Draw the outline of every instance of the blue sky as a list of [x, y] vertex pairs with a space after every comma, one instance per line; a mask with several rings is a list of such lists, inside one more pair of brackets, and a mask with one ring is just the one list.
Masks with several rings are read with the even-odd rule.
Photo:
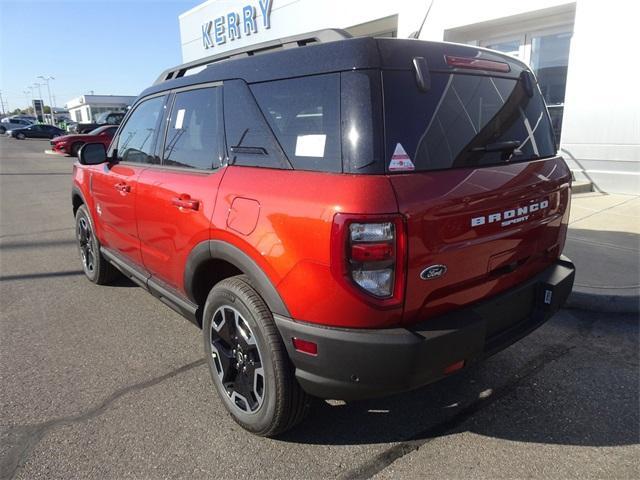
[[[30, 101], [25, 93], [26, 87], [42, 80], [36, 79], [39, 75], [56, 77], [51, 83], [58, 107], [72, 98], [86, 93], [105, 94], [136, 95], [152, 83], [163, 69], [181, 63], [178, 15], [203, 2], [202, 0], [0, 0], [0, 90], [3, 99], [10, 109], [27, 107]], [[45, 85], [41, 89], [45, 102], [49, 104]]]

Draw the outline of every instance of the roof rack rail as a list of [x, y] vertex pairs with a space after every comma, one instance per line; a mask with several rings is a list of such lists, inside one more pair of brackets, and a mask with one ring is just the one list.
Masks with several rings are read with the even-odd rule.
[[319, 43], [323, 43], [345, 39], [353, 37], [348, 32], [338, 29], [327, 29], [317, 31], [251, 45], [233, 50], [227, 51], [173, 67], [163, 71], [153, 84], [156, 85], [165, 81], [183, 77], [190, 70], [209, 65], [218, 62], [234, 58], [246, 57], [281, 49], [301, 47], [308, 44]]

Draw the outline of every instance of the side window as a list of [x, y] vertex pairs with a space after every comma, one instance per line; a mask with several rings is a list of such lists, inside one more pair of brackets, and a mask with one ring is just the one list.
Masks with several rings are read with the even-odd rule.
[[161, 121], [165, 99], [165, 96], [153, 98], [142, 102], [134, 110], [121, 130], [114, 145], [121, 161], [126, 161], [140, 163], [156, 163], [154, 155], [154, 148], [159, 130], [159, 125]]
[[230, 164], [271, 168], [290, 169], [291, 167], [283, 151], [275, 137], [245, 82], [241, 80], [231, 80], [224, 83], [223, 89], [226, 142], [228, 147]]
[[295, 169], [331, 172], [342, 172], [340, 113], [340, 74], [327, 74], [286, 80], [274, 81], [251, 85], [251, 89], [270, 126]]
[[169, 122], [164, 148], [163, 165], [175, 166], [209, 170], [219, 168], [221, 164], [221, 159], [219, 117], [220, 110], [219, 103], [219, 88], [213, 87], [176, 93]]

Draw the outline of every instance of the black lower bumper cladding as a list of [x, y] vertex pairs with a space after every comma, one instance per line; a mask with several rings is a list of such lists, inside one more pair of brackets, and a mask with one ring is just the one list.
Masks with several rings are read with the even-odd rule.
[[[447, 367], [462, 360], [467, 366], [502, 350], [534, 330], [546, 321], [563, 305], [570, 293], [574, 282], [575, 268], [569, 259], [562, 256], [556, 263], [526, 282], [493, 298], [407, 328], [380, 329], [372, 330], [329, 328], [297, 321], [276, 315], [275, 319], [289, 354], [296, 368], [296, 378], [309, 394], [322, 398], [349, 400], [372, 398], [414, 389], [442, 378]], [[316, 342], [318, 351], [317, 357], [296, 351], [291, 341], [294, 337]]]

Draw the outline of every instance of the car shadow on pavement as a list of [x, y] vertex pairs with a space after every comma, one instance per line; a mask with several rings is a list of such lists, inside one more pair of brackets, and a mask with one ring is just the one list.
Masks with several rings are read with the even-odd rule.
[[65, 172], [17, 172], [19, 173], [13, 172], [4, 173], [6, 172], [0, 172], [0, 176], [47, 176], [56, 175], [65, 176], [69, 176], [69, 173]]
[[598, 322], [592, 313], [580, 312], [582, 318], [563, 312], [532, 335], [486, 361], [439, 382], [409, 393], [381, 399], [348, 403], [334, 406], [320, 400], [312, 405], [310, 415], [300, 427], [279, 437], [280, 441], [300, 443], [346, 445], [398, 442], [412, 450], [434, 438], [463, 432], [515, 441], [584, 446], [614, 446], [640, 443], [639, 419], [638, 352], [638, 320], [631, 315], [620, 315], [606, 322]]
[[84, 272], [81, 270], [71, 270], [69, 271], [45, 272], [28, 273], [24, 274], [8, 275], [4, 275], [0, 276], [0, 281], [8, 282], [13, 281], [30, 280], [44, 278], [50, 278], [63, 277], [84, 275]]
[[52, 247], [76, 245], [77, 241], [73, 237], [68, 239], [46, 240], [41, 240], [28, 242], [24, 241], [5, 241], [0, 244], [0, 250], [11, 250], [34, 249], [39, 249], [48, 247]]

